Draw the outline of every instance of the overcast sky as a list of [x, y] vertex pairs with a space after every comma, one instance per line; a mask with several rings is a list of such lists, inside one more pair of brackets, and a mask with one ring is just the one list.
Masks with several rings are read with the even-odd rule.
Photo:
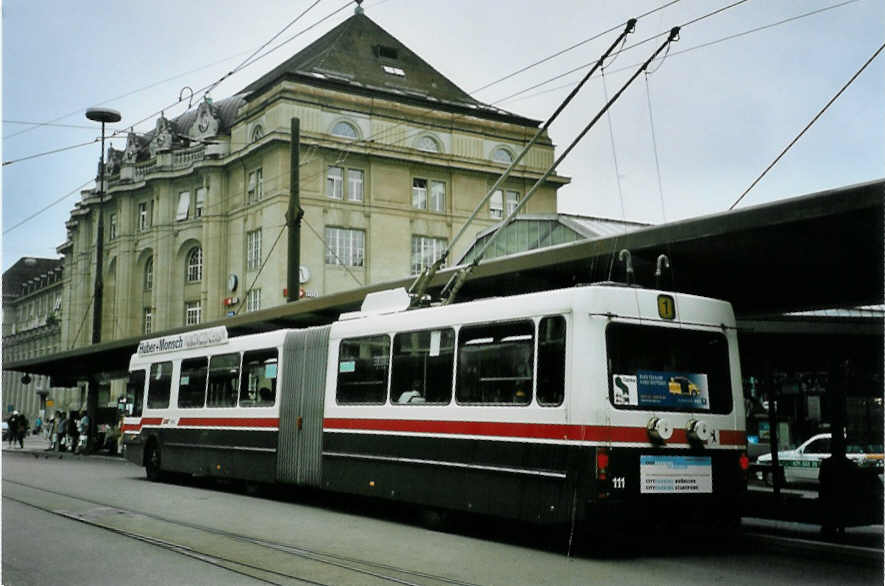
[[[558, 171], [573, 181], [560, 191], [559, 211], [655, 223], [725, 211], [779, 153], [885, 41], [885, 4], [880, 0], [751, 0], [685, 27], [667, 57], [647, 79], [641, 75], [612, 108], [610, 121], [604, 116]], [[90, 141], [99, 136], [98, 126], [84, 119], [85, 108], [101, 104], [122, 111], [123, 121], [108, 131], [135, 125], [136, 132], [152, 130], [159, 109], [171, 118], [182, 113], [186, 103], [172, 107], [184, 86], [201, 89], [227, 73], [312, 4], [314, 0], [205, 0], [144, 2], [43, 0], [4, 0], [3, 5], [2, 173], [3, 271], [23, 256], [58, 257], [54, 249], [66, 239], [64, 225], [84, 183], [92, 186], [101, 147], [92, 144], [6, 165], [9, 161]], [[502, 99], [597, 59], [620, 31], [612, 32], [481, 91], [489, 83], [668, 2], [664, 0], [366, 0], [367, 15], [475, 98], [541, 121], [549, 116], [587, 68], [503, 101]], [[738, 207], [743, 207], [885, 177], [885, 54], [879, 56]], [[221, 83], [211, 94], [216, 100], [232, 95], [354, 13], [348, 7]], [[642, 19], [626, 47], [730, 4], [735, 0], [681, 0]], [[606, 102], [602, 79], [593, 79], [549, 132], [560, 153]], [[623, 52], [608, 66], [604, 82], [610, 97], [664, 39], [658, 38]], [[268, 47], [273, 47], [345, 5], [344, 0], [323, 0]], [[714, 44], [722, 39], [827, 7], [832, 9]], [[60, 203], [17, 227], [21, 221], [59, 199]], [[660, 165], [660, 190], [654, 150]]]

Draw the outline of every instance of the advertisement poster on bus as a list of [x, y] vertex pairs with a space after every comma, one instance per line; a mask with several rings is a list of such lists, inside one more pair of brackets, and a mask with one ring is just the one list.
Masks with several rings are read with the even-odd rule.
[[615, 405], [635, 406], [648, 408], [693, 409], [709, 410], [709, 395], [707, 375], [702, 373], [692, 373], [668, 371], [639, 371], [635, 374], [613, 374], [613, 401]]

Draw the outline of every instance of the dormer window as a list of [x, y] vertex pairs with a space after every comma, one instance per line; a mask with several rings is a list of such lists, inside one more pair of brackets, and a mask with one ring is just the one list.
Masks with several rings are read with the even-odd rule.
[[400, 77], [405, 77], [405, 73], [403, 69], [396, 67], [384, 65], [382, 67], [386, 73]]
[[396, 48], [380, 45], [376, 45], [376, 53], [379, 57], [394, 60], [398, 59], [398, 52]]

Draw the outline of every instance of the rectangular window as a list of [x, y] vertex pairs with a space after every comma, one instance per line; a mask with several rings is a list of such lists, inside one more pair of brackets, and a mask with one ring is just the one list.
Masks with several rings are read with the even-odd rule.
[[259, 168], [249, 173], [248, 179], [247, 196], [247, 202], [252, 203], [261, 200], [263, 196], [263, 170]]
[[341, 340], [339, 348], [337, 386], [336, 398], [338, 403], [363, 403], [384, 404], [387, 393], [387, 383], [390, 352], [390, 338], [386, 335]]
[[238, 353], [211, 356], [209, 363], [209, 375], [206, 407], [233, 407], [237, 404], [240, 364], [240, 357]]
[[412, 204], [413, 208], [422, 209], [427, 209], [427, 179], [415, 178], [413, 179], [412, 194]]
[[109, 239], [112, 240], [116, 239], [118, 234], [118, 230], [117, 213], [111, 213], [109, 220]]
[[258, 230], [247, 232], [247, 270], [256, 270], [260, 267], [262, 259], [262, 253], [261, 249], [262, 245], [262, 230], [258, 228]]
[[348, 185], [348, 190], [347, 197], [349, 201], [363, 201], [364, 171], [357, 169], [347, 169]]
[[176, 221], [182, 221], [187, 220], [189, 215], [190, 198], [190, 194], [189, 190], [184, 192], [180, 192], [179, 195], [178, 205], [176, 215]]
[[196, 200], [195, 204], [194, 217], [203, 217], [206, 203], [207, 188], [201, 187], [196, 190]]
[[147, 231], [150, 227], [149, 217], [148, 212], [148, 206], [147, 202], [142, 202], [138, 204], [138, 225], [139, 231]]
[[638, 409], [660, 411], [702, 411], [720, 414], [731, 413], [732, 399], [728, 344], [726, 337], [721, 332], [650, 326], [614, 322], [607, 325], [606, 332], [610, 400], [617, 409]]
[[173, 366], [172, 361], [151, 364], [147, 403], [148, 408], [156, 409], [167, 408], [169, 405]]
[[364, 262], [365, 240], [365, 234], [363, 230], [332, 227], [326, 227], [325, 233], [326, 239], [326, 251], [325, 260], [326, 264], [350, 266], [363, 266]]
[[490, 217], [496, 219], [501, 219], [503, 212], [503, 195], [501, 190], [496, 190], [492, 195], [489, 201], [489, 209]]
[[542, 318], [539, 325], [538, 340], [538, 358], [537, 393], [538, 403], [543, 406], [556, 406], [562, 404], [564, 395], [565, 373], [566, 323], [564, 316], [554, 316]]
[[126, 390], [126, 416], [140, 417], [142, 413], [145, 383], [145, 371], [143, 370], [129, 372]]
[[412, 235], [412, 242], [411, 269], [411, 274], [419, 274], [424, 268], [429, 266], [438, 259], [445, 250], [447, 246], [447, 240], [445, 239]]
[[185, 303], [185, 308], [186, 312], [185, 317], [185, 325], [195, 325], [201, 323], [201, 301], [190, 301]]
[[242, 377], [240, 387], [240, 407], [246, 407], [273, 406], [275, 402], [278, 368], [278, 354], [276, 348], [272, 348], [245, 352], [243, 356]]
[[446, 186], [445, 182], [432, 180], [430, 183], [430, 190], [429, 207], [430, 211], [445, 212], [445, 202]]
[[458, 366], [456, 398], [459, 403], [525, 405], [531, 402], [533, 377], [534, 325], [531, 321], [488, 324], [462, 327], [459, 333], [458, 348]]
[[340, 167], [330, 166], [328, 169], [326, 187], [327, 197], [335, 199], [343, 199], [343, 169]]
[[509, 190], [505, 190], [505, 216], [508, 216], [513, 213], [517, 206], [519, 201], [519, 193], [515, 191]]
[[178, 399], [177, 405], [181, 408], [194, 408], [203, 407], [207, 376], [207, 368], [208, 360], [205, 356], [183, 360], [181, 364], [180, 373]]
[[390, 398], [391, 404], [447, 404], [451, 402], [455, 336], [453, 328], [395, 334], [394, 341], [391, 379]]
[[143, 334], [150, 334], [152, 331], [152, 307], [145, 307], [143, 310]]
[[247, 311], [249, 312], [256, 311], [261, 309], [261, 289], [251, 289], [247, 294]]

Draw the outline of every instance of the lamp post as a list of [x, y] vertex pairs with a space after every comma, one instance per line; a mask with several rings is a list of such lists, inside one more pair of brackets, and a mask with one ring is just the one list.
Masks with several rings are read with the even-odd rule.
[[105, 165], [104, 161], [105, 153], [105, 124], [119, 122], [121, 118], [121, 113], [113, 109], [96, 107], [87, 109], [86, 116], [89, 120], [101, 122], [101, 155], [99, 169], [99, 199], [97, 223], [96, 268], [95, 272], [92, 339], [93, 344], [99, 343], [101, 339], [102, 287], [103, 289], [102, 274], [103, 240], [103, 212], [104, 179]]

